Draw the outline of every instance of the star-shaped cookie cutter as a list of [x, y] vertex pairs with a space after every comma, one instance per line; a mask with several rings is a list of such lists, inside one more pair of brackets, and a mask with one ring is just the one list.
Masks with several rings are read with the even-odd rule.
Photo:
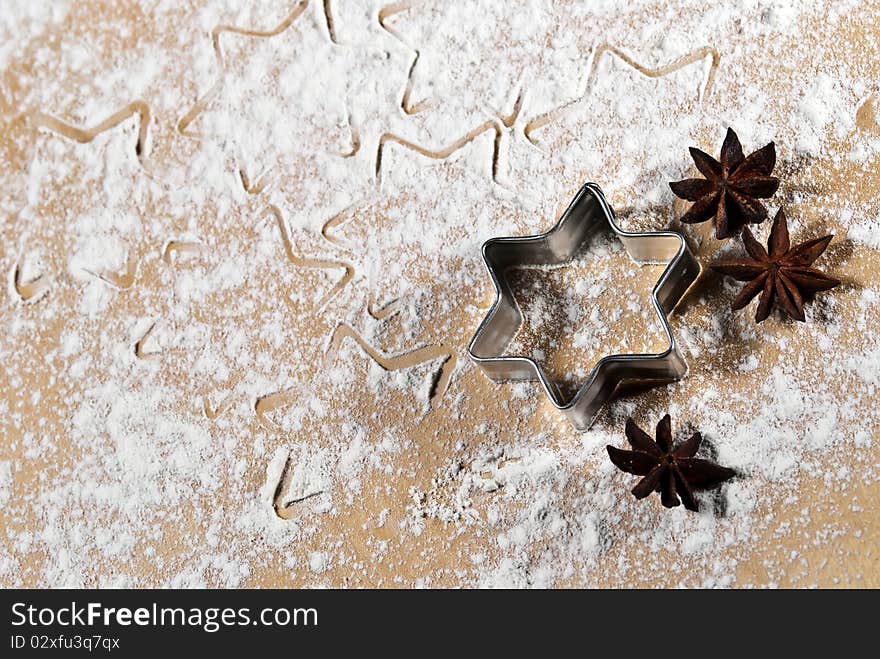
[[[483, 244], [482, 255], [496, 292], [496, 299], [467, 347], [470, 358], [494, 381], [539, 381], [555, 407], [563, 412], [578, 430], [588, 430], [601, 408], [613, 395], [618, 385], [624, 381], [672, 382], [686, 375], [687, 367], [670, 328], [667, 317], [700, 273], [700, 266], [681, 235], [675, 232], [626, 232], [616, 224], [614, 213], [597, 184], [587, 183], [579, 191], [556, 225], [546, 233], [532, 236], [492, 238]], [[600, 359], [578, 391], [568, 400], [564, 400], [558, 386], [532, 358], [502, 355], [524, 320], [504, 273], [511, 268], [534, 265], [558, 265], [572, 261], [596, 231], [607, 225], [618, 238], [631, 258], [638, 264], [669, 263], [652, 290], [651, 299], [668, 342], [668, 349], [656, 354], [620, 354], [604, 356]]]

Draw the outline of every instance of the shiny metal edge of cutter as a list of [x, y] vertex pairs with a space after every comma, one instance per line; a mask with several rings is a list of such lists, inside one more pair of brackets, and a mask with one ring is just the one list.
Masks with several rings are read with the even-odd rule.
[[[496, 292], [496, 299], [468, 345], [469, 357], [494, 381], [538, 381], [555, 407], [563, 412], [578, 431], [587, 430], [622, 381], [639, 380], [670, 382], [682, 378], [687, 372], [687, 366], [670, 328], [667, 317], [700, 273], [701, 268], [681, 235], [675, 232], [626, 232], [616, 225], [614, 213], [597, 184], [587, 183], [579, 191], [556, 225], [546, 233], [530, 236], [493, 238], [483, 244], [482, 255]], [[573, 260], [594, 232], [606, 224], [620, 240], [631, 258], [639, 264], [669, 263], [651, 292], [651, 299], [669, 344], [667, 350], [657, 354], [619, 354], [602, 357], [578, 391], [567, 401], [563, 400], [557, 384], [548, 378], [540, 364], [524, 356], [501, 356], [521, 326], [523, 318], [504, 272], [516, 266], [564, 264]]]

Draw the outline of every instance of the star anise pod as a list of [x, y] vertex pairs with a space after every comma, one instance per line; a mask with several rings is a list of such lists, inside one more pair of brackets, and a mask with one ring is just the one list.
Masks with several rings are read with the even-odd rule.
[[702, 443], [702, 435], [697, 431], [686, 441], [673, 450], [670, 414], [666, 414], [656, 426], [656, 443], [629, 417], [625, 429], [626, 437], [634, 450], [621, 450], [610, 445], [606, 447], [611, 460], [620, 470], [643, 477], [632, 490], [632, 494], [640, 500], [658, 489], [661, 493], [661, 503], [669, 509], [684, 503], [685, 508], [692, 511], [700, 510], [693, 491], [715, 487], [736, 475], [733, 470], [719, 465], [711, 461], [694, 457]]
[[741, 144], [735, 132], [729, 127], [720, 152], [720, 162], [701, 150], [691, 146], [690, 152], [696, 166], [705, 179], [693, 178], [668, 183], [676, 196], [694, 202], [680, 220], [685, 223], [700, 223], [715, 217], [715, 236], [720, 240], [740, 233], [744, 225], [762, 223], [767, 217], [767, 210], [758, 199], [772, 197], [779, 185], [779, 179], [771, 175], [777, 160], [773, 141], [745, 158]]
[[780, 208], [774, 219], [766, 251], [747, 227], [743, 230], [742, 239], [749, 258], [716, 262], [711, 265], [712, 269], [742, 281], [749, 282], [734, 299], [731, 306], [733, 310], [741, 309], [760, 293], [761, 295], [755, 317], [756, 322], [761, 322], [768, 317], [775, 297], [789, 316], [799, 321], [804, 321], [804, 299], [817, 292], [831, 289], [841, 282], [810, 266], [825, 250], [834, 236], [828, 235], [801, 243], [791, 248], [786, 216]]

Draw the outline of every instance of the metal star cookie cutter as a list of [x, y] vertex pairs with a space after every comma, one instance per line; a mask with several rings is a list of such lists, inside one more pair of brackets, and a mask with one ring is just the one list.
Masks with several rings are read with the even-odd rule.
[[[482, 245], [482, 255], [496, 292], [496, 299], [468, 345], [469, 358], [493, 381], [539, 381], [553, 405], [567, 416], [576, 429], [583, 431], [590, 427], [602, 406], [612, 397], [618, 385], [624, 381], [672, 382], [687, 374], [687, 366], [670, 328], [667, 317], [700, 273], [700, 266], [681, 235], [675, 232], [628, 232], [617, 226], [613, 212], [598, 185], [588, 182], [579, 191], [556, 225], [546, 233], [532, 236], [492, 238]], [[567, 401], [563, 399], [557, 384], [548, 378], [540, 364], [525, 356], [501, 356], [522, 325], [523, 317], [504, 273], [511, 268], [532, 265], [559, 265], [572, 261], [595, 232], [606, 225], [617, 236], [632, 259], [639, 265], [669, 263], [652, 290], [651, 298], [669, 345], [665, 351], [657, 354], [618, 354], [601, 357], [579, 390]]]

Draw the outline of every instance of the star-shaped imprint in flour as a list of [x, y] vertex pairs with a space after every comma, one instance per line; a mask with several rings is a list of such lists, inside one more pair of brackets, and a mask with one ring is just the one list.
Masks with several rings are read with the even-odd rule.
[[[634, 52], [605, 42], [594, 47], [582, 68], [581, 82], [570, 100], [531, 119], [525, 129], [526, 138], [551, 154], [553, 166], [544, 171], [534, 171], [534, 185], [553, 190], [561, 180], [565, 186], [576, 186], [585, 176], [594, 180], [615, 181], [614, 200], [626, 200], [626, 207], [646, 209], [669, 200], [668, 190], [664, 189], [665, 177], [681, 175], [680, 159], [674, 156], [679, 146], [700, 133], [706, 103], [711, 94], [720, 56], [714, 48], [698, 44], [680, 44], [674, 49], [663, 49], [658, 53]], [[515, 160], [510, 166], [527, 169]]]
[[483, 105], [498, 107], [506, 102], [507, 91], [520, 81], [540, 96], [546, 95], [548, 72], [554, 65], [555, 49], [538, 46], [559, 39], [569, 28], [559, 8], [526, 0], [515, 0], [500, 4], [466, 0], [457, 3], [403, 1], [388, 4], [380, 9], [378, 18], [383, 29], [410, 48], [414, 53], [401, 105], [403, 112], [410, 116], [441, 108], [443, 116], [471, 122], [473, 113], [481, 114]]
[[389, 146], [407, 149], [424, 157], [436, 160], [445, 160], [484, 134], [494, 134], [494, 143], [491, 162], [491, 178], [493, 182], [510, 188], [514, 187], [509, 178], [506, 165], [507, 155], [514, 144], [518, 147], [524, 144], [536, 151], [535, 147], [526, 140], [525, 130], [528, 125], [522, 116], [526, 96], [521, 87], [517, 92], [508, 114], [497, 110], [487, 110], [485, 118], [470, 130], [440, 147], [430, 147], [419, 144], [394, 133], [386, 132], [380, 136], [376, 152], [375, 165], [375, 177], [380, 187], [383, 173], [383, 158]]
[[[535, 236], [494, 238], [484, 244], [482, 254], [496, 291], [496, 299], [468, 347], [469, 356], [492, 380], [538, 380], [555, 407], [564, 412], [578, 430], [587, 429], [604, 403], [610, 399], [619, 383], [629, 380], [671, 381], [681, 378], [688, 368], [677, 348], [667, 317], [700, 272], [700, 268], [681, 235], [672, 232], [632, 233], [621, 230], [615, 223], [614, 214], [597, 185], [588, 182], [579, 192], [559, 221], [549, 232]], [[563, 396], [557, 382], [548, 377], [542, 365], [530, 357], [503, 355], [524, 322], [506, 273], [516, 267], [563, 264], [569, 262], [589, 244], [594, 234], [604, 227], [609, 228], [622, 243], [632, 259], [639, 263], [669, 262], [651, 293], [651, 300], [668, 342], [668, 347], [660, 353], [606, 355], [600, 359], [578, 391], [571, 398]]]
[[[470, 317], [460, 315], [473, 298], [472, 288], [480, 285], [479, 244], [498, 233], [534, 231], [538, 226], [533, 213], [520, 205], [515, 194], [491, 181], [492, 155], [495, 149], [495, 136], [487, 130], [445, 158], [427, 158], [411, 149], [388, 147], [383, 163], [387, 168], [382, 191], [364, 198], [326, 221], [320, 232], [329, 247], [353, 263], [355, 274], [350, 292], [365, 294], [372, 302], [406, 298], [420, 298], [433, 309], [442, 310], [457, 320], [449, 322], [423, 309], [419, 315], [426, 321], [429, 317], [435, 331], [456, 332], [459, 323], [470, 326]], [[462, 344], [467, 336], [460, 334], [453, 341]]]
[[3, 232], [12, 262], [2, 260], [3, 266], [11, 269], [14, 290], [22, 302], [37, 302], [55, 287], [62, 287], [77, 297], [80, 310], [93, 315], [104, 307], [115, 290], [127, 290], [134, 284], [139, 263], [147, 249], [148, 235], [157, 222], [149, 222], [141, 209], [152, 194], [152, 183], [138, 160], [146, 151], [138, 147], [146, 143], [145, 120], [138, 103], [133, 103], [86, 128], [71, 125], [45, 113], [24, 113], [10, 126], [9, 140], [21, 144], [21, 157], [26, 159], [29, 179], [27, 197]]
[[252, 29], [219, 24], [212, 31], [216, 76], [213, 82], [179, 120], [177, 128], [181, 134], [216, 142], [250, 172], [265, 171], [304, 155], [319, 153], [333, 154], [344, 158], [354, 156], [360, 148], [358, 129], [351, 119], [349, 98], [365, 95], [361, 86], [391, 60], [381, 48], [339, 44], [335, 37], [335, 24], [320, 4], [304, 0], [295, 6], [285, 18], [274, 26]]
[[331, 251], [352, 264], [355, 273], [350, 285], [328, 304], [325, 317], [337, 316], [340, 321], [328, 337], [328, 365], [340, 375], [335, 379], [349, 386], [354, 377], [350, 369], [370, 360], [366, 386], [384, 395], [384, 385], [402, 386], [433, 407], [439, 407], [459, 358], [456, 346], [464, 346], [474, 319], [474, 290], [481, 282], [478, 249], [482, 240], [502, 232], [532, 230], [532, 224], [517, 221], [526, 215], [507, 188], [491, 183], [490, 170], [496, 137], [487, 130], [445, 158], [426, 158], [410, 149], [389, 149], [387, 154], [388, 176], [381, 194], [375, 193], [326, 221], [321, 233]]

